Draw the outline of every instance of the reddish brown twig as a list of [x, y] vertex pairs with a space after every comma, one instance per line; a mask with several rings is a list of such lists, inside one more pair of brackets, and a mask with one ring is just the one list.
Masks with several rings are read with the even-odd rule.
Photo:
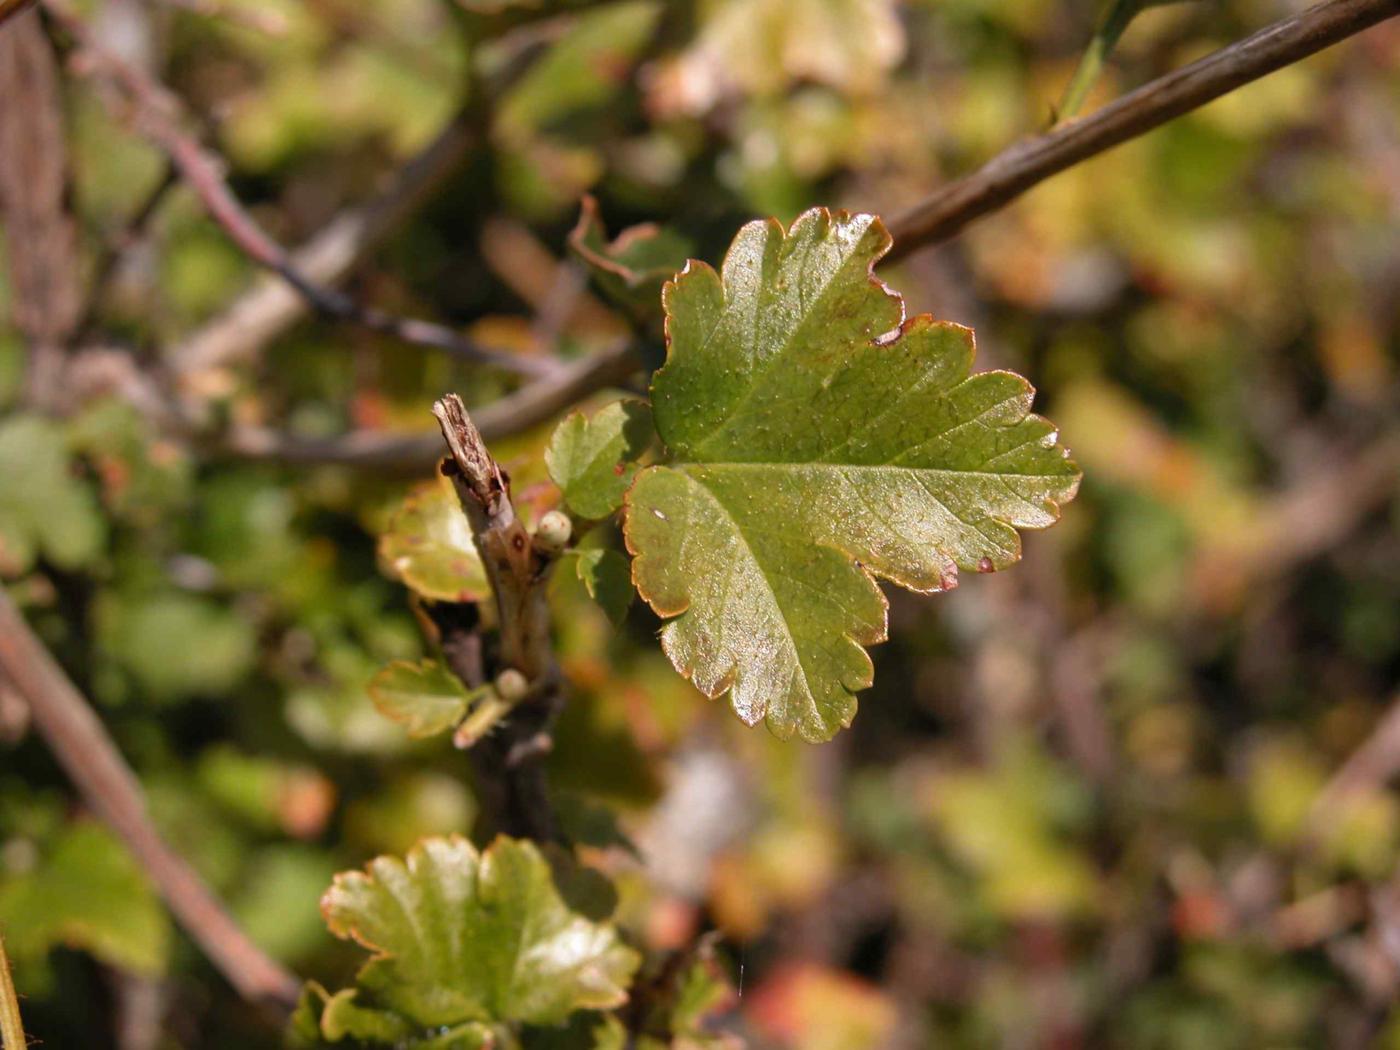
[[0, 25], [29, 6], [32, 0], [0, 0]]
[[28, 348], [27, 391], [32, 404], [52, 409], [62, 387], [61, 378], [66, 351], [82, 311], [76, 227], [68, 208], [68, 157], [57, 63], [37, 10], [29, 10], [5, 24], [0, 36], [0, 182], [0, 219], [6, 231], [15, 324], [23, 334]]
[[183, 129], [184, 107], [170, 91], [101, 46], [65, 0], [42, 0], [44, 6], [72, 37], [78, 48], [74, 67], [82, 74], [99, 77], [110, 90], [104, 93], [110, 104], [125, 103], [126, 115], [139, 133], [168, 155], [177, 171], [232, 242], [252, 261], [278, 275], [319, 314], [395, 337], [411, 344], [437, 348], [469, 360], [524, 374], [549, 374], [557, 365], [552, 358], [518, 355], [486, 348], [439, 323], [394, 315], [358, 303], [340, 291], [318, 284], [300, 271], [287, 251], [260, 228], [226, 183], [223, 160]]
[[[465, 114], [457, 114], [419, 154], [401, 168], [380, 195], [339, 215], [289, 257], [292, 268], [313, 283], [334, 286], [392, 231], [398, 227], [464, 159], [477, 133]], [[232, 304], [179, 342], [168, 355], [174, 368], [185, 376], [220, 367], [250, 356], [305, 316], [311, 304], [276, 274], [269, 274], [235, 300]]]
[[245, 999], [289, 1009], [295, 1004], [300, 984], [293, 975], [262, 952], [235, 923], [195, 871], [165, 843], [149, 819], [141, 786], [121, 757], [98, 717], [36, 636], [6, 594], [0, 590], [0, 670], [29, 702], [34, 724], [90, 808], [117, 833], [154, 882], [178, 920], [210, 960]]
[[1014, 144], [972, 174], [950, 184], [922, 202], [894, 216], [888, 225], [895, 243], [885, 262], [892, 262], [924, 246], [945, 240], [979, 217], [995, 211], [1045, 179], [1111, 147], [1132, 139], [1239, 87], [1297, 61], [1400, 13], [1400, 0], [1330, 0], [1269, 27], [1137, 89], [1088, 116], [1062, 124], [1049, 132]]

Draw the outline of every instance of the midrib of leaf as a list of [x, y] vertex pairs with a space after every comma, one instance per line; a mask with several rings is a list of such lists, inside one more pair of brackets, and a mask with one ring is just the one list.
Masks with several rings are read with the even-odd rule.
[[[819, 723], [825, 724], [802, 659], [800, 650], [789, 626], [787, 612], [770, 582], [768, 570], [750, 543], [745, 529], [741, 524], [734, 511], [717, 493], [698, 478], [686, 471], [681, 471], [691, 485], [701, 490], [723, 514], [733, 529], [744, 551], [766, 590], [770, 601], [779, 614], [777, 618], [782, 628], [793, 663], [802, 677], [803, 691], [810, 711]], [[734, 574], [732, 570], [726, 584], [726, 596]], [[765, 718], [770, 712], [766, 710], [759, 714]]]
[[[1028, 474], [1017, 472], [1002, 472], [979, 469], [961, 469], [953, 467], [914, 467], [888, 463], [875, 464], [839, 463], [823, 461], [779, 462], [726, 461], [716, 462], [678, 463], [671, 465], [680, 470], [688, 466], [697, 466], [713, 472], [755, 470], [826, 471], [861, 471], [918, 475], [934, 474], [976, 478], [1004, 482], [1010, 477], [1028, 480], [1058, 480], [1066, 476], [1061, 474]], [[1035, 442], [1029, 441], [1008, 451], [1013, 452]], [[1025, 498], [1011, 492], [1019, 499]]]

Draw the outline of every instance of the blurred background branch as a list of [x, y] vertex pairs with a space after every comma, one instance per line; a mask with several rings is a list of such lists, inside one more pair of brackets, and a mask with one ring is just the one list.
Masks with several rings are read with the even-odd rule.
[[925, 246], [950, 238], [970, 222], [1006, 204], [1045, 179], [1096, 154], [1139, 136], [1204, 104], [1400, 13], [1400, 0], [1328, 0], [1130, 92], [1087, 117], [1065, 123], [1051, 131], [1013, 145], [973, 173], [947, 185], [923, 201], [894, 215], [889, 224], [895, 243], [886, 261], [891, 263]]
[[231, 918], [195, 871], [163, 840], [150, 821], [140, 783], [122, 759], [98, 717], [30, 629], [8, 596], [0, 591], [0, 670], [27, 700], [35, 726], [87, 803], [121, 838], [142, 865], [185, 929], [227, 980], [247, 1001], [291, 1011], [300, 990], [300, 982], [287, 970], [266, 956]]

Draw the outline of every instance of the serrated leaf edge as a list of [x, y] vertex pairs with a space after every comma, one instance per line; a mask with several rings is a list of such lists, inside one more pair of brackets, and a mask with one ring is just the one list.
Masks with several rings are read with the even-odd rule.
[[[1059, 442], [1059, 429], [1053, 422], [1029, 410], [1037, 391], [1024, 376], [1001, 368], [976, 373], [971, 370], [976, 358], [976, 332], [970, 327], [936, 319], [930, 314], [908, 316], [904, 296], [876, 275], [874, 268], [892, 248], [893, 240], [881, 216], [872, 216], [872, 228], [877, 230], [881, 240], [867, 267], [868, 282], [899, 305], [901, 320], [895, 327], [872, 340], [873, 346], [892, 346], [904, 338], [918, 324], [960, 330], [970, 342], [969, 372], [963, 383], [979, 376], [999, 375], [1011, 378], [1023, 388], [1026, 410], [1007, 426], [1035, 420], [1052, 428], [1043, 440], [1049, 447]], [[724, 294], [723, 275], [745, 228], [764, 225], [786, 239], [804, 222], [819, 222], [828, 227], [834, 222], [849, 221], [862, 213], [816, 206], [802, 213], [786, 228], [774, 217], [751, 221], [737, 232], [718, 269], [699, 259], [690, 259], [662, 288], [666, 358], [658, 373], [669, 364], [673, 345], [671, 296], [679, 283], [697, 278], [715, 280]], [[882, 613], [879, 624], [866, 636], [843, 633], [843, 637], [864, 648], [888, 640], [888, 599], [877, 583], [882, 578], [918, 594], [942, 593], [959, 586], [959, 567], [953, 563], [951, 573], [934, 586], [926, 587], [894, 575], [878, 574], [839, 547], [825, 545], [850, 560], [878, 592]], [[639, 580], [638, 564], [645, 556], [634, 549], [629, 522], [634, 511], [633, 494], [643, 476], [657, 469], [679, 469], [675, 464], [663, 462], [640, 469], [622, 498], [623, 543], [632, 559], [632, 579], [638, 593], [660, 618], [669, 622], [689, 610], [689, 600], [673, 608], [662, 608]], [[1043, 526], [1010, 527], [1016, 547], [1006, 566], [1019, 562], [1023, 549], [1021, 531], [1046, 529], [1060, 519], [1063, 505], [1075, 499], [1083, 476], [1066, 447], [1064, 457], [1077, 474], [1063, 500], [1045, 499], [1044, 506], [1051, 520]], [[710, 692], [694, 682], [695, 668], [675, 661], [663, 633], [661, 647], [677, 672], [711, 700], [720, 698], [731, 689], [736, 668], [719, 680]], [[855, 693], [873, 684], [873, 660], [865, 653], [870, 670]], [[767, 710], [750, 719], [736, 710], [736, 715], [750, 727], [767, 717]], [[855, 714], [855, 706], [840, 722], [841, 728], [849, 728]], [[788, 740], [796, 730], [791, 728], [775, 735]], [[659, 425], [655, 427], [663, 448], [669, 451]], [[655, 372], [648, 391], [654, 405]]]

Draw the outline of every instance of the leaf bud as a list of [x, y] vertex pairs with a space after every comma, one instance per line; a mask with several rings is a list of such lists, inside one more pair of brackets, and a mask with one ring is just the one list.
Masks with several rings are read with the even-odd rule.
[[529, 689], [529, 684], [524, 674], [513, 668], [506, 668], [495, 679], [495, 689], [500, 698], [508, 703], [516, 703], [524, 698]]
[[561, 551], [568, 543], [572, 535], [572, 524], [570, 518], [561, 511], [554, 510], [545, 514], [541, 519], [536, 529], [535, 540], [537, 547], [546, 553], [552, 554]]

